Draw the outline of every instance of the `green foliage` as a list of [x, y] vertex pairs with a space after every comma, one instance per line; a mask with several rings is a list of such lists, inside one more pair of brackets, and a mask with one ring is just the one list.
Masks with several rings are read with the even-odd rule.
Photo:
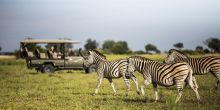
[[113, 52], [111, 53], [118, 54], [125, 54], [129, 52], [129, 50], [128, 45], [126, 41], [120, 41], [116, 42], [113, 46], [111, 50]]
[[205, 43], [211, 50], [213, 52], [220, 52], [220, 40], [217, 38], [210, 38], [206, 40]]
[[115, 44], [115, 41], [113, 40], [108, 40], [104, 41], [104, 42], [102, 46], [102, 49], [107, 53], [112, 53], [112, 48]]
[[86, 44], [84, 46], [86, 50], [95, 49], [98, 47], [98, 44], [96, 40], [88, 39], [86, 42]]
[[0, 53], [2, 49], [2, 48], [0, 45]]
[[145, 54], [145, 52], [141, 50], [137, 50], [139, 51], [134, 51], [134, 54]]
[[126, 41], [120, 41], [116, 42], [112, 40], [107, 40], [103, 43], [102, 47], [105, 52], [106, 53], [110, 54], [108, 53], [120, 54], [122, 54], [133, 53], [129, 50], [128, 45]]
[[179, 42], [173, 45], [175, 48], [182, 49], [184, 47], [183, 43]]
[[195, 49], [195, 51], [203, 51], [203, 47], [201, 46], [197, 46]]
[[196, 51], [188, 49], [183, 49], [185, 50], [181, 50], [182, 52], [190, 55], [204, 55], [205, 54], [203, 50], [194, 50]]
[[151, 51], [154, 51], [156, 53], [160, 53], [160, 49], [159, 51], [156, 46], [152, 44], [147, 44], [146, 46], [145, 44], [145, 49], [147, 53], [151, 53]]
[[204, 49], [204, 53], [210, 53], [209, 49]]

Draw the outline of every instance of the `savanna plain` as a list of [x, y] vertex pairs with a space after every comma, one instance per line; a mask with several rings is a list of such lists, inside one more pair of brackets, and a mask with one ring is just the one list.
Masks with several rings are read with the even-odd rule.
[[[215, 90], [214, 87], [216, 80], [213, 75], [209, 73], [205, 75], [197, 75], [196, 77], [199, 87], [199, 92], [203, 102], [198, 103], [195, 95], [192, 89], [188, 85], [184, 88], [182, 97], [179, 102], [175, 105], [175, 100], [177, 93], [175, 86], [171, 87], [163, 87], [159, 86], [159, 102], [155, 103], [154, 100], [155, 99], [152, 84], [145, 88], [145, 95], [143, 96], [137, 94], [135, 90], [135, 85], [131, 80], [131, 89], [129, 93], [129, 96], [125, 96], [125, 84], [122, 78], [113, 80], [115, 86], [117, 91], [117, 95], [113, 96], [111, 87], [107, 79], [104, 79], [98, 94], [93, 96], [97, 80], [97, 75], [94, 71], [94, 73], [87, 74], [83, 71], [77, 70], [67, 70], [57, 71], [52, 75], [45, 74], [38, 72], [34, 70], [29, 70], [26, 68], [26, 64], [24, 60], [4, 57], [5, 58], [0, 58], [0, 109], [6, 110], [10, 109], [23, 110], [60, 110], [66, 109], [67, 110], [79, 110], [83, 109], [90, 110], [96, 109], [105, 110], [156, 110], [160, 109], [177, 110], [220, 110], [220, 90]], [[166, 55], [142, 55], [148, 58], [159, 61], [163, 61]], [[128, 57], [131, 55], [107, 55], [108, 60], [114, 60]], [[136, 72], [135, 75], [138, 79], [140, 86], [143, 81], [141, 74]], [[199, 56], [191, 56], [194, 57], [201, 57]]]

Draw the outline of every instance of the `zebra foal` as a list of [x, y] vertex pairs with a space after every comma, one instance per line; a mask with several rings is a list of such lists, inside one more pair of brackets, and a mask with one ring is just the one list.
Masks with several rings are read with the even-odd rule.
[[220, 57], [218, 56], [208, 56], [197, 58], [191, 58], [186, 55], [180, 51], [175, 49], [170, 49], [168, 54], [164, 61], [166, 63], [170, 63], [182, 61], [186, 62], [191, 66], [193, 71], [193, 76], [194, 74], [196, 75], [200, 75], [205, 74], [209, 72], [210, 72], [216, 77], [217, 81], [215, 87], [217, 89], [218, 89], [220, 81]]
[[132, 56], [127, 59], [128, 63], [128, 73], [136, 71], [140, 72], [143, 76], [144, 80], [144, 85], [143, 84], [141, 87], [142, 94], [144, 94], [144, 86], [145, 84], [146, 86], [152, 83], [154, 88], [155, 100], [156, 102], [158, 99], [158, 89], [157, 87], [158, 85], [165, 86], [169, 87], [170, 86], [176, 85], [178, 93], [177, 97], [175, 102], [177, 103], [181, 97], [183, 92], [182, 91], [185, 85], [185, 84], [189, 84], [189, 85], [193, 90], [195, 93], [198, 100], [199, 101], [200, 101], [200, 97], [197, 88], [195, 79], [193, 82], [192, 70], [190, 66], [187, 63], [183, 62], [176, 63], [170, 64], [166, 64], [160, 63], [156, 61], [150, 60], [143, 57], [137, 56]]
[[85, 59], [84, 64], [87, 67], [92, 64], [95, 64], [97, 67], [96, 71], [97, 71], [98, 78], [97, 79], [97, 83], [95, 91], [96, 92], [93, 94], [97, 94], [100, 86], [102, 82], [103, 78], [107, 78], [112, 88], [114, 93], [112, 94], [116, 95], [116, 92], [112, 79], [123, 77], [125, 83], [127, 88], [126, 92], [126, 96], [127, 96], [130, 89], [130, 83], [129, 78], [131, 78], [134, 82], [136, 86], [137, 93], [140, 94], [140, 92], [137, 79], [136, 78], [133, 74], [129, 74], [129, 77], [127, 73], [126, 74], [127, 70], [127, 66], [128, 64], [126, 59], [117, 60], [113, 61], [107, 61], [106, 57], [102, 54], [99, 52], [95, 50], [90, 50], [89, 52], [88, 50], [88, 55], [86, 58], [80, 51], [81, 56]]

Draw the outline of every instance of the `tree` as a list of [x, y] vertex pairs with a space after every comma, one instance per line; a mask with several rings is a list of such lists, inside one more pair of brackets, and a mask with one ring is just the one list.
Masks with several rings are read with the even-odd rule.
[[192, 53], [197, 54], [204, 54], [204, 50], [202, 46], [198, 46], [194, 49], [196, 50]]
[[1, 52], [2, 48], [0, 45], [0, 50]]
[[149, 51], [154, 51], [156, 53], [160, 53], [160, 49], [159, 51], [156, 46], [152, 44], [147, 44], [146, 46], [145, 44], [145, 49], [147, 53], [152, 53]]
[[111, 52], [117, 54], [124, 54], [129, 52], [129, 50], [128, 45], [126, 41], [119, 41], [115, 43], [111, 49]]
[[105, 52], [110, 53], [112, 52], [112, 48], [115, 44], [115, 41], [111, 40], [108, 40], [104, 41], [104, 42], [102, 46], [102, 48]]
[[145, 54], [145, 51], [141, 50], [137, 50], [139, 51], [134, 51], [135, 54]]
[[179, 42], [173, 45], [174, 47], [179, 49], [179, 50], [183, 48], [183, 46], [184, 48], [183, 43]]
[[201, 46], [197, 46], [195, 49], [195, 51], [203, 51], [203, 47]]
[[209, 49], [205, 48], [207, 49], [204, 49], [204, 53], [210, 53]]
[[211, 52], [220, 52], [220, 40], [217, 38], [211, 38], [207, 39], [204, 43], [211, 49]]
[[84, 46], [86, 50], [95, 49], [98, 47], [98, 44], [96, 40], [88, 39], [86, 42], [86, 44]]

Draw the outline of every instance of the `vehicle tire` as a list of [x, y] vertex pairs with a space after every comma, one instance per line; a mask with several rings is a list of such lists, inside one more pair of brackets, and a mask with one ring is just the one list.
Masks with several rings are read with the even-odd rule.
[[91, 65], [91, 66], [85, 69], [86, 74], [87, 73], [90, 73], [95, 72], [97, 67], [95, 66], [97, 65]]
[[43, 68], [43, 73], [54, 73], [55, 69], [52, 65], [45, 65]]

